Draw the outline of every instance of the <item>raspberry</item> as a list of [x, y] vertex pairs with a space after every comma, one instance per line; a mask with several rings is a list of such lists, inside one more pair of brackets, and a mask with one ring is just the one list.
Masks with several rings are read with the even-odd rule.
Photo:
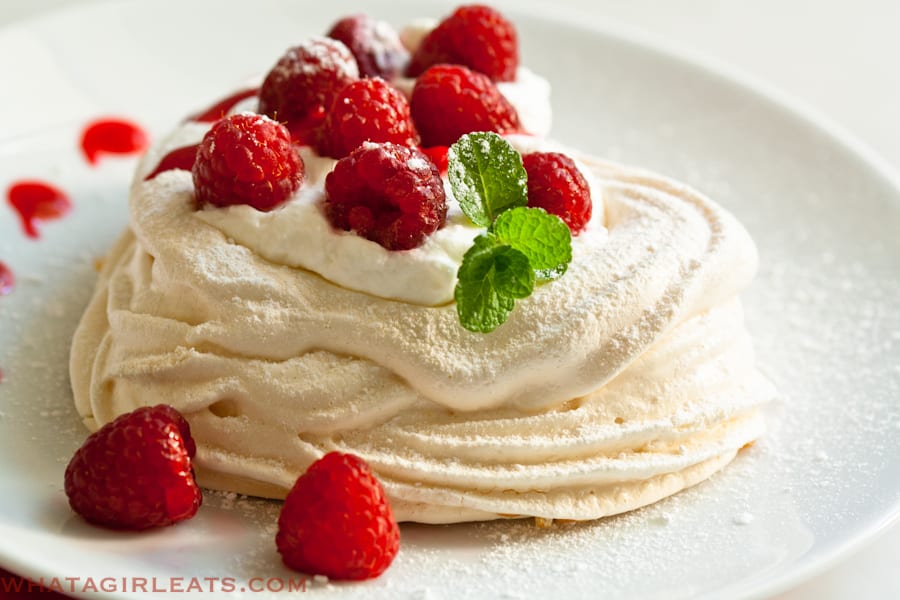
[[230, 116], [216, 122], [204, 137], [199, 147], [193, 167], [193, 178], [198, 205], [211, 204], [218, 206], [247, 204], [261, 211], [269, 211], [283, 202], [301, 185], [304, 174], [304, 165], [293, 145], [288, 130], [282, 125], [262, 115], [245, 113]]
[[497, 11], [487, 6], [472, 5], [460, 7], [427, 35], [414, 53], [406, 72], [408, 77], [417, 77], [429, 67], [441, 63], [463, 65], [484, 74], [495, 81], [511, 81], [515, 79], [519, 60], [518, 42], [515, 27]]
[[339, 94], [331, 108], [319, 135], [317, 149], [319, 153], [337, 158], [345, 157], [365, 141], [380, 142], [391, 142], [403, 145], [416, 145], [419, 140], [411, 119], [409, 105], [402, 93], [380, 78], [358, 80], [350, 84]]
[[421, 246], [427, 237], [445, 223], [447, 207], [443, 184], [437, 168], [420, 150], [391, 143], [378, 144], [365, 143], [337, 163], [325, 182], [325, 209], [327, 217], [334, 227], [345, 230], [353, 230], [359, 235], [377, 243], [390, 250], [406, 250]]
[[356, 61], [348, 48], [337, 40], [316, 37], [288, 50], [267, 75], [260, 89], [258, 111], [286, 124], [293, 133], [302, 139], [318, 126], [337, 95], [346, 85], [359, 78], [359, 71]]
[[592, 204], [589, 185], [571, 158], [563, 154], [551, 152], [537, 152], [523, 155], [523, 162], [528, 178], [528, 206], [542, 208], [552, 214], [559, 216], [569, 227], [574, 236], [584, 229], [592, 214]]
[[342, 42], [347, 46], [356, 59], [361, 77], [381, 77], [390, 81], [401, 72], [408, 62], [409, 54], [402, 44], [396, 32], [389, 24], [366, 15], [356, 15], [343, 18], [333, 25], [327, 36]]
[[431, 147], [425, 147], [421, 148], [422, 152], [427, 156], [438, 169], [442, 175], [447, 173], [449, 164], [449, 157], [448, 156], [449, 146], [433, 146]]
[[120, 416], [91, 435], [71, 459], [65, 473], [65, 491], [72, 509], [90, 522], [111, 528], [137, 530], [170, 525], [194, 516], [203, 500], [194, 478], [191, 461], [196, 449], [187, 421], [173, 408], [164, 404], [152, 407], [144, 407]]
[[461, 66], [449, 65], [438, 65], [430, 68], [417, 79], [410, 101], [411, 113], [424, 146], [452, 145], [464, 134], [476, 131], [491, 131], [503, 134], [521, 130], [517, 112], [488, 77]]
[[325, 575], [331, 579], [360, 580], [377, 577], [391, 564], [399, 549], [399, 529], [382, 487], [363, 460], [353, 455], [331, 452], [312, 464], [304, 475], [300, 476], [286, 498], [278, 522], [276, 546], [287, 566], [312, 575]]

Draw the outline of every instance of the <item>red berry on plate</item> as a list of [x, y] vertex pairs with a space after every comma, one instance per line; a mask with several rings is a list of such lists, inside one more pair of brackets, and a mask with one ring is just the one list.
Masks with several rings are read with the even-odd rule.
[[356, 81], [345, 87], [335, 100], [319, 133], [317, 147], [318, 153], [337, 158], [345, 157], [364, 142], [391, 142], [403, 145], [415, 145], [419, 142], [410, 114], [410, 108], [405, 96], [381, 78], [370, 78]]
[[408, 250], [422, 245], [428, 236], [446, 223], [447, 206], [443, 183], [435, 165], [418, 149], [391, 143], [365, 143], [345, 158], [338, 161], [332, 172], [327, 175], [325, 185], [325, 213], [335, 228], [354, 232], [391, 250]]
[[192, 471], [191, 458], [196, 450], [187, 421], [173, 408], [164, 404], [152, 407], [144, 407], [120, 416], [89, 436], [70, 461], [65, 473], [65, 491], [73, 510], [95, 524], [118, 529], [139, 530], [170, 525], [194, 516], [203, 500]]
[[549, 213], [559, 216], [569, 227], [573, 235], [577, 235], [585, 228], [592, 214], [592, 205], [590, 187], [584, 177], [571, 158], [561, 153], [549, 152], [535, 152], [523, 156], [523, 162], [528, 178], [528, 206], [542, 208]]
[[399, 529], [383, 489], [365, 462], [354, 455], [331, 452], [314, 463], [296, 482], [286, 498], [279, 518], [276, 545], [286, 565], [305, 573], [343, 580], [361, 580], [377, 577], [391, 564], [399, 549]]
[[261, 211], [269, 211], [283, 202], [301, 185], [304, 174], [304, 165], [292, 143], [288, 130], [282, 125], [262, 115], [244, 113], [227, 117], [215, 123], [202, 139], [193, 168], [193, 178], [198, 205], [209, 204], [221, 206], [247, 204]]
[[417, 77], [429, 67], [438, 64], [459, 64], [484, 74], [495, 81], [513, 81], [516, 77], [516, 72], [519, 62], [518, 42], [515, 27], [496, 10], [487, 6], [471, 5], [460, 7], [426, 36], [414, 53], [406, 72], [408, 77]]
[[267, 115], [280, 122], [286, 123], [290, 130], [302, 139], [318, 126], [337, 95], [346, 85], [359, 78], [359, 70], [354, 56], [344, 44], [337, 40], [316, 37], [288, 50], [266, 76], [259, 93], [259, 112]]
[[515, 132], [521, 129], [517, 112], [489, 78], [465, 67], [453, 65], [438, 65], [430, 68], [418, 78], [413, 90], [410, 102], [412, 116], [424, 146], [450, 146], [465, 134], [477, 131], [489, 131], [503, 134]]
[[392, 79], [402, 72], [409, 60], [409, 53], [402, 44], [397, 33], [388, 23], [361, 14], [345, 17], [334, 24], [326, 36], [344, 42], [356, 59], [361, 77], [381, 77], [388, 80]]

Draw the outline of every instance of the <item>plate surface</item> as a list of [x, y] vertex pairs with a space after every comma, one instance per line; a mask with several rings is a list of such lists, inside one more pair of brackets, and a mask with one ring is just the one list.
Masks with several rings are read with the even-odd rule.
[[[601, 156], [654, 169], [698, 187], [736, 213], [757, 241], [761, 258], [760, 275], [744, 297], [748, 323], [755, 339], [761, 367], [776, 383], [782, 396], [769, 415], [770, 433], [726, 470], [704, 484], [638, 512], [548, 532], [517, 522], [437, 527], [404, 525], [402, 553], [388, 572], [377, 581], [353, 585], [303, 581], [308, 593], [362, 598], [539, 597], [543, 595], [616, 598], [760, 597], [790, 585], [898, 517], [900, 505], [900, 188], [894, 178], [816, 122], [744, 85], [647, 43], [536, 8], [514, 10], [505, 9], [519, 27], [526, 63], [554, 84], [555, 138]], [[76, 208], [67, 218], [44, 225], [40, 241], [26, 239], [11, 211], [0, 208], [0, 257], [19, 277], [14, 293], [0, 298], [0, 480], [0, 565], [33, 577], [74, 578], [74, 596], [106, 577], [111, 598], [138, 596], [142, 577], [168, 589], [193, 586], [263, 598], [256, 590], [301, 585], [301, 575], [282, 569], [273, 541], [278, 503], [208, 493], [200, 516], [180, 526], [147, 534], [115, 534], [87, 526], [69, 512], [61, 486], [65, 463], [86, 435], [72, 405], [67, 372], [69, 339], [94, 285], [94, 259], [101, 257], [127, 220], [127, 186], [134, 160], [110, 158], [91, 169], [77, 152], [78, 133], [88, 120], [102, 115], [126, 115], [159, 137], [184, 115], [226, 94], [251, 76], [267, 71], [287, 45], [323, 31], [339, 16], [359, 11], [361, 4], [334, 0], [325, 6], [270, 0], [242, 10], [222, 11], [218, 2], [115, 3], [65, 12], [0, 32], [0, 55], [17, 59], [0, 63], [4, 112], [0, 116], [0, 188], [25, 177], [47, 179], [69, 192]], [[366, 2], [366, 10], [399, 25], [413, 17], [446, 15], [451, 5], [437, 2]]]

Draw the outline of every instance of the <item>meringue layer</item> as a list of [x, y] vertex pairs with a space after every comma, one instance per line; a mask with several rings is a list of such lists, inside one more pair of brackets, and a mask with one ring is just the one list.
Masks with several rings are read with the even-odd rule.
[[91, 430], [138, 406], [168, 403], [188, 417], [198, 446], [195, 464], [200, 485], [269, 497], [282, 497], [309, 464], [330, 450], [353, 452], [369, 462], [388, 492], [398, 519], [438, 523], [520, 516], [565, 519], [593, 519], [645, 505], [707, 478], [765, 430], [759, 407], [772, 397], [772, 387], [757, 371], [738, 296], [756, 271], [757, 254], [750, 236], [730, 214], [691, 188], [648, 172], [580, 156], [594, 178], [595, 222], [577, 240], [568, 273], [517, 304], [507, 323], [486, 336], [462, 329], [453, 304], [426, 305], [354, 290], [312, 270], [283, 261], [229, 235], [216, 220], [195, 209], [190, 172], [172, 171], [132, 185], [130, 226], [110, 252], [93, 297], [73, 340], [70, 368], [76, 407]]

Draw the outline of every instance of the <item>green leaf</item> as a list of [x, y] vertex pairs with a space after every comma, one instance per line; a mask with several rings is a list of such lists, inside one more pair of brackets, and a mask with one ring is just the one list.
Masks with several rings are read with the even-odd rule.
[[475, 132], [463, 136], [448, 149], [448, 176], [453, 194], [464, 212], [477, 226], [488, 227], [498, 215], [507, 209], [527, 205], [527, 174], [523, 166], [521, 155], [505, 140], [496, 133], [488, 132]]
[[528, 259], [539, 281], [549, 281], [557, 279], [563, 275], [572, 259], [571, 233], [569, 228], [558, 216], [547, 213], [544, 209], [519, 207], [504, 212], [497, 217], [490, 230], [500, 241], [523, 253]]
[[519, 251], [506, 244], [500, 243], [496, 236], [488, 233], [476, 238], [472, 247], [466, 252], [458, 272], [458, 281], [454, 293], [461, 325], [472, 332], [488, 333], [506, 321], [515, 304], [515, 299], [528, 297], [534, 289], [535, 276], [527, 257]]

